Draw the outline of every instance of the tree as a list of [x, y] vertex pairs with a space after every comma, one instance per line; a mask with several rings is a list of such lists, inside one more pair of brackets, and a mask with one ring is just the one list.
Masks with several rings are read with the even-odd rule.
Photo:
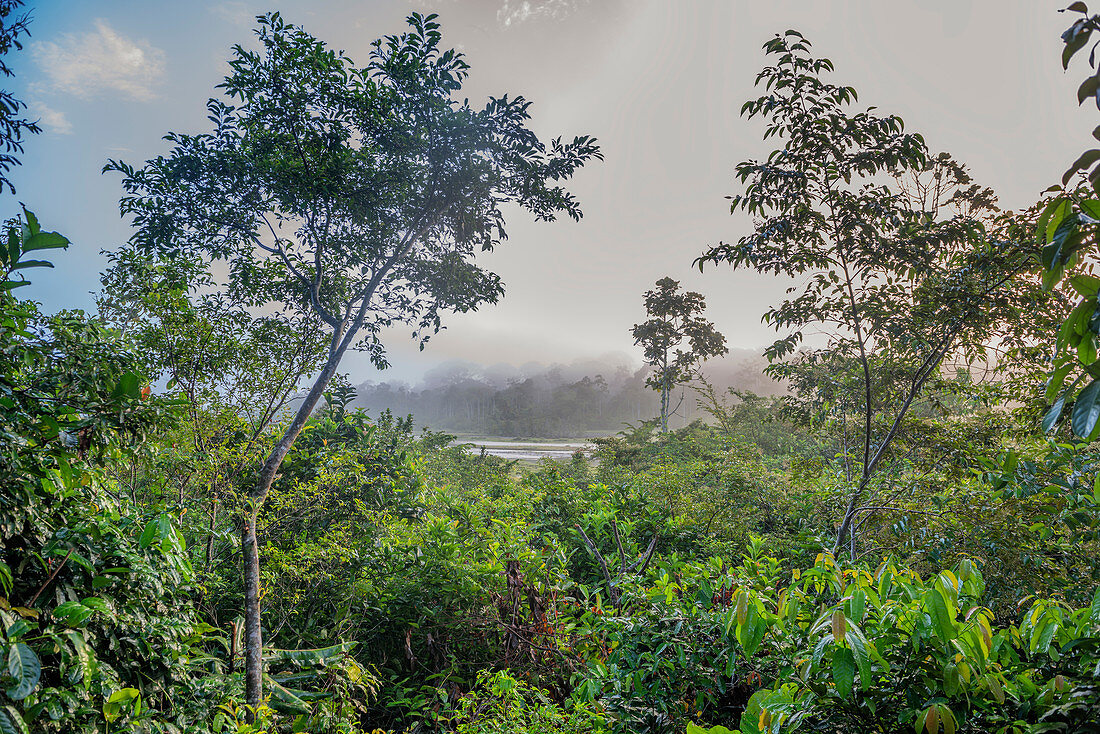
[[[144, 501], [165, 501], [176, 506], [196, 523], [191, 541], [206, 546], [204, 574], [211, 574], [224, 555], [217, 549], [232, 549], [223, 518], [237, 516], [233, 509], [248, 492], [248, 477], [258, 458], [270, 448], [272, 426], [286, 410], [304, 377], [318, 370], [326, 345], [315, 315], [280, 311], [255, 314], [218, 290], [208, 263], [158, 257], [126, 247], [109, 254], [110, 266], [101, 279], [104, 288], [97, 300], [100, 316], [125, 335], [141, 357], [151, 381], [166, 381], [167, 389], [178, 395], [184, 407], [170, 437], [173, 449], [154, 458], [142, 455], [131, 458], [164, 477], [160, 497], [144, 496]], [[145, 472], [119, 461], [114, 468], [117, 480], [138, 497]], [[204, 515], [209, 519], [200, 528], [197, 523]]]
[[213, 132], [195, 135], [169, 134], [174, 150], [137, 168], [114, 160], [104, 168], [123, 174], [122, 214], [133, 216], [135, 248], [183, 258], [224, 262], [228, 273], [222, 287], [227, 296], [250, 308], [265, 307], [316, 316], [328, 338], [327, 353], [311, 387], [257, 472], [249, 494], [251, 506], [241, 525], [245, 586], [246, 688], [249, 705], [258, 705], [263, 691], [256, 518], [282, 463], [349, 349], [365, 349], [378, 367], [387, 365], [381, 335], [387, 325], [410, 324], [421, 345], [440, 327], [443, 312], [468, 312], [503, 295], [501, 279], [472, 262], [477, 251], [491, 250], [505, 238], [503, 206], [515, 203], [541, 220], [582, 216], [577, 200], [558, 183], [601, 154], [595, 140], [587, 136], [545, 144], [527, 127], [530, 103], [522, 97], [492, 97], [480, 110], [457, 98], [469, 69], [461, 53], [440, 48], [441, 35], [435, 15], [411, 15], [409, 32], [376, 40], [369, 63], [362, 68], [275, 13], [259, 17], [259, 53], [237, 46], [222, 88], [230, 100], [208, 102]]
[[[25, 133], [37, 134], [42, 131], [37, 123], [22, 116], [21, 112], [27, 108], [25, 103], [6, 90], [0, 90], [0, 192], [6, 187], [14, 195], [15, 189], [8, 177], [9, 170], [20, 163], [18, 156], [23, 153], [23, 137]], [[23, 0], [0, 0], [0, 75], [10, 78], [15, 74], [4, 57], [13, 49], [22, 50], [21, 36], [29, 35], [30, 13], [12, 15], [24, 5]]]
[[[833, 552], [837, 553], [850, 534], [852, 555], [856, 549], [853, 524], [859, 514], [883, 503], [862, 505], [911, 408], [948, 357], [963, 363], [984, 359], [999, 324], [1009, 323], [1035, 304], [1036, 290], [1018, 277], [1028, 264], [1009, 226], [997, 217], [992, 192], [973, 184], [964, 168], [946, 156], [930, 156], [922, 136], [905, 132], [901, 118], [848, 110], [857, 98], [854, 88], [827, 83], [821, 76], [834, 69], [830, 60], [812, 58], [809, 42], [797, 31], [789, 31], [764, 44], [765, 51], [779, 60], [756, 77], [767, 93], [743, 104], [742, 115], [766, 118], [764, 138], [779, 137], [785, 142], [764, 160], [738, 163], [737, 174], [746, 191], [732, 198], [731, 212], [744, 211], [756, 218], [752, 232], [732, 244], [719, 243], [695, 261], [701, 269], [708, 261], [799, 280], [787, 292], [796, 294], [764, 313], [763, 321], [788, 333], [766, 350], [771, 375], [796, 382], [796, 397], [813, 401], [819, 414], [832, 417], [856, 439], [856, 449], [843, 451], [850, 477]], [[808, 328], [825, 327], [826, 347], [798, 351]]]
[[[668, 432], [668, 417], [675, 410], [670, 408], [670, 395], [674, 387], [690, 379], [696, 367], [707, 358], [726, 354], [725, 337], [701, 315], [705, 308], [705, 298], [697, 292], [679, 292], [679, 282], [666, 276], [656, 282], [656, 288], [645, 293], [644, 302], [649, 319], [641, 324], [635, 324], [632, 330], [636, 345], [643, 346], [645, 360], [653, 369], [645, 384], [660, 393], [660, 424], [662, 432]], [[685, 341], [690, 348], [684, 350]]]
[[[1046, 401], [1052, 404], [1043, 421], [1044, 431], [1053, 430], [1069, 407], [1070, 426], [1074, 434], [1088, 442], [1100, 438], [1100, 303], [1100, 279], [1094, 273], [1097, 254], [1100, 249], [1100, 148], [1084, 151], [1064, 174], [1061, 185], [1047, 189], [1055, 194], [1046, 204], [1036, 223], [1036, 234], [1043, 246], [1040, 255], [1044, 283], [1049, 289], [1066, 280], [1079, 297], [1073, 309], [1057, 332], [1055, 357], [1047, 384]], [[1087, 45], [1094, 32], [1100, 31], [1100, 15], [1089, 15], [1085, 2], [1074, 2], [1065, 10], [1082, 15], [1061, 35], [1065, 45], [1062, 56], [1063, 69], [1067, 69], [1074, 55]], [[1078, 90], [1079, 105], [1093, 99], [1100, 109], [1100, 70], [1096, 67], [1095, 45], [1088, 62], [1094, 73], [1082, 82]], [[1099, 125], [1092, 133], [1100, 141]]]

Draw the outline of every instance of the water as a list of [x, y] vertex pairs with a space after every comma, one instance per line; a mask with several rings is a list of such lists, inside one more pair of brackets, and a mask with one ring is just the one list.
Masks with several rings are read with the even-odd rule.
[[469, 453], [479, 454], [483, 448], [486, 454], [506, 459], [532, 462], [547, 458], [559, 461], [569, 461], [575, 452], [580, 451], [590, 453], [594, 448], [592, 444], [581, 442], [551, 442], [487, 440], [475, 439], [461, 442]]

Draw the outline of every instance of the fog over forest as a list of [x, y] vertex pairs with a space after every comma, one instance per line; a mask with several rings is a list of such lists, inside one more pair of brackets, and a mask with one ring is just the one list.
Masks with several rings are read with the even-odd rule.
[[[626, 354], [608, 354], [599, 357], [552, 364], [529, 362], [520, 366], [504, 363], [485, 365], [457, 360], [446, 362], [428, 371], [415, 386], [401, 381], [366, 381], [356, 386], [357, 396], [354, 405], [375, 414], [388, 409], [398, 415], [414, 414], [418, 424], [436, 430], [500, 437], [576, 438], [613, 433], [654, 416], [658, 410], [658, 394], [645, 384], [650, 368], [640, 366]], [[762, 373], [767, 363], [758, 350], [733, 350], [726, 358], [710, 360], [703, 367], [704, 378], [724, 394], [728, 388], [769, 396], [782, 392], [781, 385]], [[673, 397], [672, 406], [680, 405], [669, 425], [679, 427], [705, 416], [698, 408], [696, 392], [687, 387]]]

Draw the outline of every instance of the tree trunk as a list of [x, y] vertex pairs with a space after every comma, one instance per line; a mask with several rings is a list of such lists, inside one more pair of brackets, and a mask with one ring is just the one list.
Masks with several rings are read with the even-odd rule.
[[668, 433], [668, 418], [669, 396], [669, 386], [665, 383], [663, 383], [661, 391], [661, 433]]
[[282, 437], [272, 450], [260, 471], [256, 485], [250, 498], [251, 505], [242, 528], [243, 573], [245, 586], [245, 633], [244, 637], [245, 663], [246, 703], [253, 708], [259, 708], [263, 696], [262, 632], [260, 613], [260, 574], [258, 553], [257, 524], [260, 509], [277, 475], [282, 462], [305, 425], [335, 373], [343, 355], [358, 330], [358, 325], [348, 332], [333, 351]]
[[259, 565], [256, 527], [259, 505], [252, 507], [242, 527], [242, 553], [245, 594], [244, 605], [244, 642], [246, 698], [247, 704], [255, 709], [261, 705], [263, 691], [262, 636], [259, 597]]

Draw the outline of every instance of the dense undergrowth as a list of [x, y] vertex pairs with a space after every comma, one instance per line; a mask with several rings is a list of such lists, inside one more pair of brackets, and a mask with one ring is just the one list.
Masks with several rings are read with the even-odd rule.
[[[43, 731], [277, 731], [681, 732], [690, 725], [721, 731], [894, 731], [1095, 731], [1100, 688], [1099, 495], [1089, 447], [1049, 442], [1022, 429], [1014, 437], [958, 447], [950, 462], [927, 465], [909, 448], [900, 470], [919, 477], [900, 510], [871, 516], [861, 536], [859, 559], [835, 558], [821, 550], [837, 522], [842, 466], [823, 433], [801, 429], [783, 416], [778, 403], [751, 398], [728, 407], [722, 429], [698, 423], [664, 435], [646, 424], [601, 442], [594, 459], [527, 469], [451, 446], [446, 435], [414, 432], [410, 421], [345, 411], [336, 397], [313, 420], [277, 483], [262, 534], [270, 705], [253, 724], [240, 702], [239, 575], [233, 528], [202, 494], [179, 489], [199, 476], [181, 407], [143, 393], [137, 363], [86, 319], [75, 315], [45, 331], [39, 317], [18, 304], [7, 311], [5, 386], [21, 412], [5, 424], [5, 467], [18, 468], [19, 501], [4, 504], [3, 608], [7, 711]], [[942, 419], [953, 424], [1011, 423], [1012, 414], [979, 412]], [[84, 363], [89, 340], [111, 359]], [[939, 418], [915, 418], [914, 436]], [[65, 389], [67, 408], [44, 398]]]

